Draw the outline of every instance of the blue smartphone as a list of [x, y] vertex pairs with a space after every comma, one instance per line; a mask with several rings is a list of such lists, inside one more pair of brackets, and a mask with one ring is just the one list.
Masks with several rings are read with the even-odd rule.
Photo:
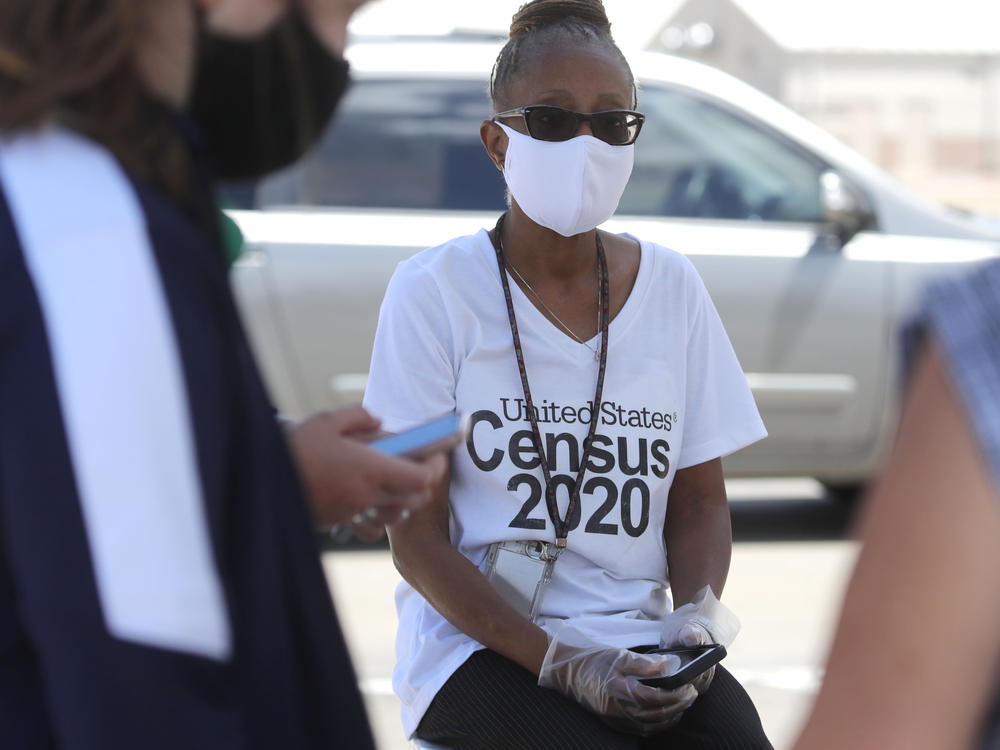
[[466, 429], [466, 421], [461, 413], [452, 413], [395, 434], [378, 438], [369, 443], [370, 447], [390, 455], [420, 459], [436, 453], [450, 450], [464, 438]]
[[688, 683], [700, 674], [726, 657], [726, 648], [720, 644], [707, 644], [688, 648], [680, 646], [667, 649], [657, 649], [647, 652], [653, 654], [670, 654], [678, 656], [681, 661], [677, 669], [669, 674], [657, 677], [640, 679], [641, 684], [664, 689], [673, 689]]

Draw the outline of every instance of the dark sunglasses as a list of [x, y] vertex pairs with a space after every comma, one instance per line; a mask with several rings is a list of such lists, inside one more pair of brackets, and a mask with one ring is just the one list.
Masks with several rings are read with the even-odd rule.
[[611, 110], [589, 113], [583, 113], [552, 105], [531, 105], [508, 110], [495, 114], [492, 119], [496, 120], [519, 116], [523, 117], [529, 136], [536, 139], [546, 141], [565, 141], [575, 137], [582, 122], [589, 122], [593, 136], [611, 145], [630, 145], [636, 141], [646, 116], [638, 112], [627, 110]]

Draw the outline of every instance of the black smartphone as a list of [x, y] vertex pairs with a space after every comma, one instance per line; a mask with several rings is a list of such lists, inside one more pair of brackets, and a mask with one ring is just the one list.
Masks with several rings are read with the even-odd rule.
[[723, 659], [726, 655], [726, 648], [720, 644], [707, 644], [693, 647], [674, 647], [667, 649], [656, 649], [647, 653], [656, 654], [671, 654], [680, 657], [680, 665], [672, 672], [666, 675], [656, 677], [639, 679], [641, 683], [649, 686], [666, 689], [673, 689], [688, 683], [700, 674]]
[[449, 450], [460, 442], [464, 437], [466, 429], [466, 421], [461, 414], [452, 413], [398, 433], [378, 438], [369, 443], [370, 447], [390, 455], [414, 458], [423, 458], [432, 454]]

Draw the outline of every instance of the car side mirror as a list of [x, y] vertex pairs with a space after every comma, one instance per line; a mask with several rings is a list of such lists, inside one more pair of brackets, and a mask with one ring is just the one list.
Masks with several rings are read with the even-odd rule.
[[848, 181], [838, 171], [828, 170], [820, 175], [820, 199], [823, 219], [826, 224], [828, 232], [842, 247], [859, 232], [867, 228], [872, 224], [874, 216], [870, 203], [864, 193]]

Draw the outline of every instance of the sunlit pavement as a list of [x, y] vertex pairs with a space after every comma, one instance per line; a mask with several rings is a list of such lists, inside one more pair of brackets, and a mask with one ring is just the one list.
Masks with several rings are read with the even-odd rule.
[[[823, 500], [819, 488], [809, 481], [731, 481], [728, 486], [733, 509], [735, 545], [724, 601], [742, 620], [742, 630], [724, 662], [748, 690], [762, 716], [764, 726], [777, 750], [789, 747], [821, 678], [821, 667], [844, 584], [854, 560], [856, 544], [846, 540], [847, 514], [844, 509]], [[378, 744], [382, 750], [403, 750], [409, 747], [400, 728], [398, 703], [392, 692], [393, 643], [396, 624], [392, 595], [399, 578], [386, 550], [347, 550], [325, 553], [323, 561], [353, 658]]]

